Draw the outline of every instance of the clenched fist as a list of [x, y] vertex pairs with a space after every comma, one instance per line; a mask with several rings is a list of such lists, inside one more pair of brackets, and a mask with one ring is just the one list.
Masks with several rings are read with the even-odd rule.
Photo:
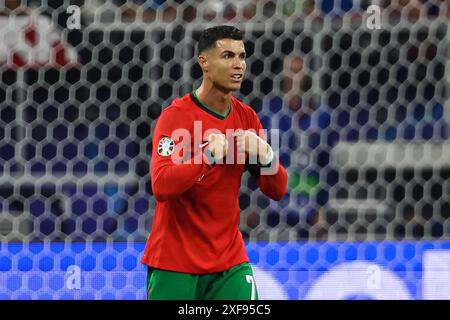
[[210, 134], [207, 139], [208, 143], [207, 147], [214, 158], [215, 162], [220, 162], [226, 155], [228, 147], [228, 142], [225, 135], [223, 134]]
[[270, 145], [255, 133], [250, 130], [240, 130], [232, 135], [237, 138], [237, 148], [239, 152], [244, 152], [248, 154], [251, 159], [257, 157], [257, 161], [262, 165], [265, 166], [272, 162], [274, 156], [273, 151]]

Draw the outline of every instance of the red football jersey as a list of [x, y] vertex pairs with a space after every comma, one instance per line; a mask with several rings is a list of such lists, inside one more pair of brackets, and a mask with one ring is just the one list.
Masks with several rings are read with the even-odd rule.
[[[208, 129], [215, 129], [226, 135], [226, 129], [254, 129], [257, 133], [262, 126], [254, 110], [232, 96], [227, 115], [222, 115], [203, 105], [192, 92], [176, 99], [161, 114], [154, 129], [151, 168], [152, 189], [156, 202], [156, 207], [152, 227], [141, 262], [151, 267], [178, 272], [197, 274], [221, 272], [243, 262], [249, 262], [239, 225], [239, 217], [240, 211], [238, 198], [242, 174], [246, 168], [242, 160], [230, 163], [210, 165], [202, 160], [204, 156], [200, 145], [204, 140], [195, 139], [194, 129], [200, 131], [200, 138]], [[280, 200], [286, 192], [287, 175], [285, 170], [276, 159], [276, 175], [260, 175], [257, 179], [261, 191], [274, 200]], [[229, 136], [229, 149], [237, 153], [235, 140]], [[190, 146], [188, 157], [176, 147]], [[184, 159], [174, 163], [172, 155], [179, 153]], [[183, 133], [189, 133], [191, 139], [187, 139]]]

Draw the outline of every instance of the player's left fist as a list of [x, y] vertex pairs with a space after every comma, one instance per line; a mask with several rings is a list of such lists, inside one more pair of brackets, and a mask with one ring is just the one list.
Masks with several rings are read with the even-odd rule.
[[254, 132], [250, 130], [239, 130], [232, 135], [236, 138], [237, 149], [239, 152], [243, 152], [247, 153], [251, 157], [257, 157], [259, 163], [264, 166], [272, 162], [274, 156], [273, 151], [271, 147], [265, 140], [260, 137]]

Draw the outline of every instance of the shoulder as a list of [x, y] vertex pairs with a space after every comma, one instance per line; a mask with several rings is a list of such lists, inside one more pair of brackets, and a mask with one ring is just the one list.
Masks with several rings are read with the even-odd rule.
[[241, 114], [243, 114], [252, 117], [257, 117], [257, 114], [255, 110], [248, 105], [238, 99], [234, 97], [232, 97], [231, 102], [232, 102], [232, 106]]
[[190, 108], [193, 102], [192, 101], [189, 94], [177, 98], [172, 101], [167, 107], [163, 109], [161, 113], [160, 118], [172, 117], [173, 116], [178, 116], [182, 118], [186, 117], [192, 108]]
[[183, 112], [187, 110], [188, 108], [192, 103], [192, 99], [191, 99], [189, 94], [185, 94], [184, 96], [175, 98], [162, 112], [161, 115], [165, 113], [170, 113]]
[[238, 99], [234, 97], [231, 98], [232, 106], [242, 119], [244, 119], [248, 121], [248, 123], [252, 123], [257, 120], [259, 120], [258, 116], [255, 110], [248, 105]]
[[192, 119], [193, 115], [191, 115], [193, 110], [192, 105], [192, 101], [188, 93], [182, 97], [178, 97], [171, 102], [170, 105], [163, 109], [157, 121], [161, 124], [172, 126], [181, 126], [182, 124], [189, 123]]

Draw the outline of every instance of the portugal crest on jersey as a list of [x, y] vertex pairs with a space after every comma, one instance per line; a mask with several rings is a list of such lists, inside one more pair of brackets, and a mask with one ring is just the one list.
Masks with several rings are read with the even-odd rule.
[[173, 153], [175, 144], [173, 140], [167, 137], [164, 137], [159, 141], [158, 146], [158, 154], [162, 156], [169, 156]]

